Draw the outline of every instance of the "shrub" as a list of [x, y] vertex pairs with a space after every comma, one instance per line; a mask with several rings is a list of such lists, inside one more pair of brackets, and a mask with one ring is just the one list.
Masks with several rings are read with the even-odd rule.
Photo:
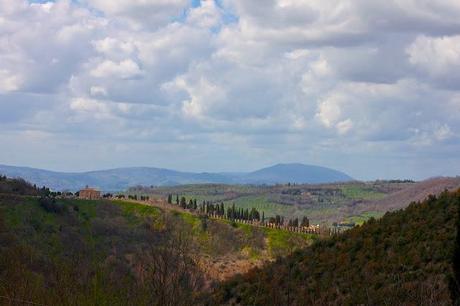
[[54, 213], [61, 214], [65, 211], [65, 206], [61, 205], [62, 204], [57, 203], [55, 198], [46, 197], [42, 197], [39, 199], [39, 203], [42, 208], [46, 211], [50, 213]]

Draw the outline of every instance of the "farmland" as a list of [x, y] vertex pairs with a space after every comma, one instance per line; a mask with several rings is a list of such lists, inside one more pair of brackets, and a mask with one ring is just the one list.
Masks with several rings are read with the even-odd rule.
[[267, 218], [279, 215], [289, 218], [301, 218], [307, 215], [311, 221], [318, 224], [324, 222], [329, 223], [341, 221], [345, 219], [354, 219], [359, 223], [377, 214], [364, 213], [360, 212], [355, 214], [353, 210], [344, 212], [343, 208], [348, 208], [358, 204], [367, 203], [383, 199], [388, 195], [406, 188], [416, 183], [410, 182], [399, 182], [377, 181], [375, 182], [355, 182], [335, 184], [303, 185], [288, 184], [271, 186], [239, 185], [222, 185], [210, 184], [167, 187], [138, 187], [130, 188], [126, 193], [140, 195], [147, 194], [152, 197], [165, 199], [170, 193], [174, 197], [180, 196], [189, 199], [195, 199], [199, 202], [222, 203], [227, 207], [234, 205], [238, 208], [248, 209], [255, 208], [264, 213]]

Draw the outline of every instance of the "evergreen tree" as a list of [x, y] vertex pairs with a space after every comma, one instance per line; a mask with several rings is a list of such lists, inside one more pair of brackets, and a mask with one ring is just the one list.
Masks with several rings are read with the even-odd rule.
[[299, 226], [299, 223], [298, 218], [295, 218], [292, 223], [292, 226], [297, 227]]
[[309, 221], [308, 217], [304, 216], [302, 219], [301, 226], [304, 227], [309, 227]]
[[168, 194], [168, 197], [167, 202], [170, 204], [172, 204], [172, 195], [170, 194]]
[[179, 197], [176, 193], [176, 205], [179, 205], [180, 204]]
[[194, 199], [193, 204], [193, 209], [196, 210], [197, 210], [198, 206], [197, 205], [197, 201], [198, 200]]
[[278, 225], [281, 223], [281, 217], [278, 215], [276, 215], [275, 220], [275, 224]]

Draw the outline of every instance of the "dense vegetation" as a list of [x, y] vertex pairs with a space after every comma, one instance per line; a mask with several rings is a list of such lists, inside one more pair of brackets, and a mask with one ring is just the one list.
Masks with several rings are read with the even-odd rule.
[[12, 305], [34, 303], [46, 305], [188, 305], [200, 303], [201, 293], [209, 289], [221, 277], [238, 271], [242, 272], [271, 258], [292, 252], [297, 247], [305, 247], [309, 242], [309, 236], [269, 229], [197, 217], [191, 214], [165, 211], [149, 206], [129, 202], [104, 200], [91, 201], [55, 198], [47, 196], [27, 197], [15, 194], [0, 194], [0, 304]]
[[50, 189], [43, 187], [44, 188], [39, 188], [20, 178], [7, 178], [6, 176], [0, 175], [0, 194], [4, 193], [9, 194], [33, 195], [48, 194]]
[[286, 258], [281, 258], [274, 263], [262, 268], [257, 268], [245, 275], [236, 277], [222, 285], [215, 293], [212, 304], [271, 305], [402, 305], [449, 305], [458, 295], [459, 283], [459, 239], [457, 234], [459, 221], [460, 191], [450, 193], [444, 192], [438, 198], [431, 196], [421, 203], [413, 203], [406, 210], [388, 213], [379, 220], [372, 219], [363, 225], [331, 239], [318, 241], [308, 248], [296, 252]]

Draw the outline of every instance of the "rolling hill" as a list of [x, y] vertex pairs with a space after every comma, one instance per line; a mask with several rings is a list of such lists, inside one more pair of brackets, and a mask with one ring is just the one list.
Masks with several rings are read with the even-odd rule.
[[75, 191], [87, 185], [95, 186], [105, 191], [115, 191], [124, 190], [129, 187], [138, 185], [149, 186], [170, 186], [186, 184], [218, 183], [229, 184], [258, 184], [295, 183], [323, 183], [343, 181], [351, 181], [351, 177], [341, 172], [328, 168], [299, 164], [280, 164], [248, 173], [202, 173], [182, 172], [168, 169], [145, 167], [119, 168], [115, 169], [75, 173], [64, 173], [25, 167], [19, 167], [0, 165], [0, 173], [12, 177], [21, 177], [39, 186], [47, 186], [54, 190], [66, 190]]
[[258, 170], [250, 173], [244, 174], [239, 177], [240, 182], [252, 184], [266, 184], [287, 183], [289, 182], [294, 183], [315, 184], [322, 183], [341, 182], [353, 180], [351, 177], [341, 172], [328, 168], [297, 163], [290, 164], [279, 164]]

